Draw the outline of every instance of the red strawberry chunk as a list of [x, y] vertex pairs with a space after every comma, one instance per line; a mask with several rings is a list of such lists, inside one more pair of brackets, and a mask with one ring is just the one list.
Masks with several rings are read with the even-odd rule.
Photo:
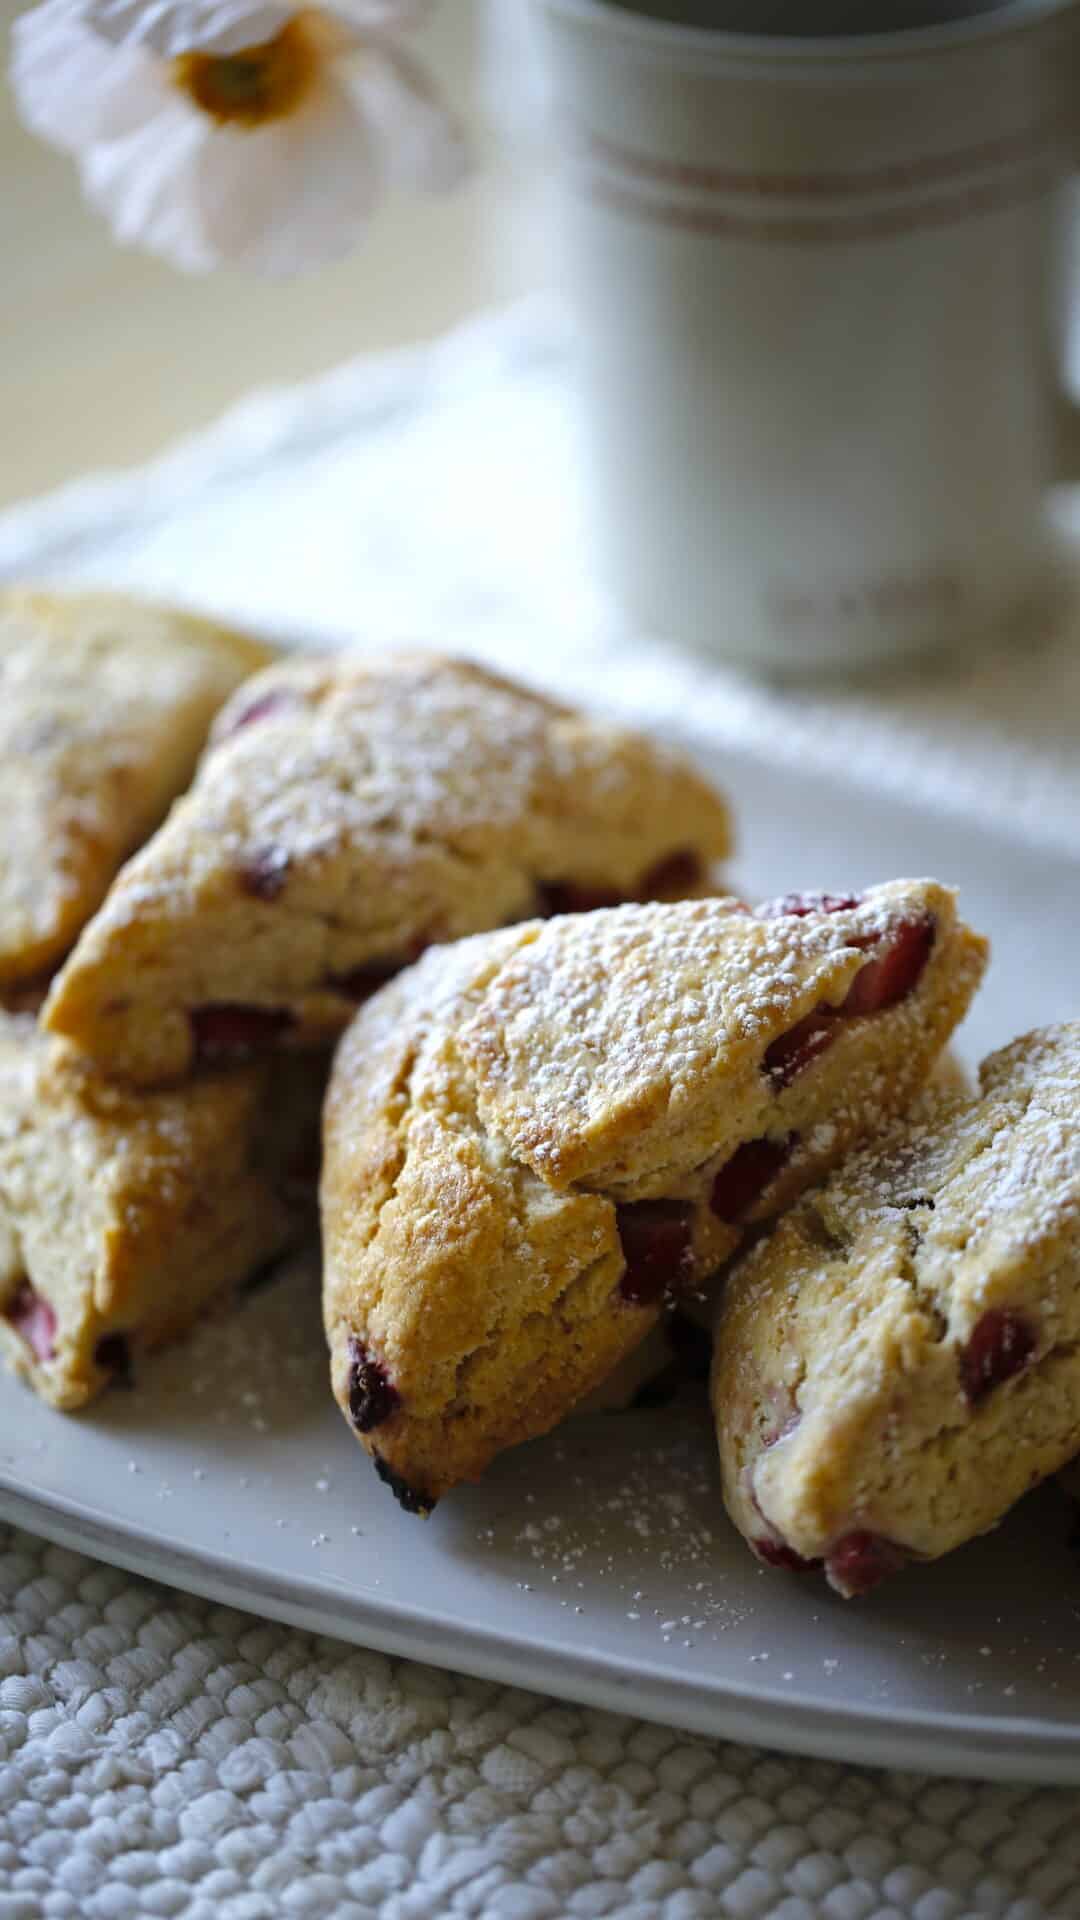
[[843, 1597], [856, 1597], [868, 1592], [889, 1575], [899, 1570], [907, 1563], [909, 1556], [907, 1551], [885, 1537], [857, 1528], [837, 1542], [825, 1557], [825, 1570], [830, 1583]]
[[800, 1574], [816, 1570], [823, 1563], [819, 1560], [810, 1560], [801, 1556], [793, 1549], [780, 1540], [762, 1536], [753, 1540], [751, 1544], [758, 1557], [770, 1566]]
[[875, 947], [874, 953], [855, 977], [840, 1010], [847, 1016], [874, 1014], [897, 1005], [914, 991], [930, 957], [937, 928], [932, 917], [925, 916], [918, 919], [904, 922], [887, 936], [871, 936], [864, 941], [857, 939], [850, 943], [855, 946], [868, 945]]
[[273, 714], [298, 705], [298, 696], [290, 690], [276, 689], [257, 697], [232, 717], [228, 726], [217, 735], [218, 740], [228, 738], [240, 730]]
[[787, 1086], [829, 1047], [837, 1036], [836, 1026], [837, 1010], [822, 1002], [818, 1007], [770, 1044], [763, 1057], [764, 1070], [777, 1091]]
[[694, 1213], [692, 1203], [676, 1200], [654, 1200], [621, 1206], [617, 1210], [617, 1225], [626, 1264], [619, 1289], [623, 1298], [633, 1305], [652, 1305], [690, 1276], [693, 1269], [692, 1233]]
[[714, 1179], [710, 1202], [713, 1213], [724, 1222], [735, 1225], [742, 1221], [780, 1170], [788, 1161], [798, 1141], [798, 1135], [793, 1133], [780, 1142], [763, 1137], [743, 1144], [720, 1169]]
[[243, 889], [254, 897], [270, 903], [284, 890], [290, 865], [290, 855], [280, 847], [270, 846], [259, 850], [238, 869], [239, 882]]
[[231, 1003], [216, 1003], [194, 1009], [189, 1015], [197, 1059], [208, 1061], [220, 1061], [243, 1058], [272, 1048], [283, 1033], [296, 1023], [288, 1009], [255, 1007]]
[[383, 1423], [400, 1405], [401, 1397], [383, 1365], [374, 1357], [360, 1340], [352, 1337], [349, 1342], [350, 1371], [349, 1375], [348, 1400], [350, 1419], [359, 1432], [366, 1433]]
[[702, 861], [693, 849], [680, 849], [659, 860], [642, 875], [637, 885], [637, 897], [643, 901], [677, 899], [700, 885], [703, 877]]
[[5, 1315], [9, 1323], [25, 1342], [39, 1362], [47, 1364], [54, 1356], [58, 1322], [53, 1308], [32, 1286], [29, 1281], [22, 1281], [18, 1287]]
[[1009, 1310], [990, 1309], [980, 1317], [960, 1357], [960, 1373], [963, 1390], [970, 1404], [975, 1407], [994, 1389], [1019, 1373], [1030, 1363], [1037, 1345], [1037, 1333], [1025, 1316]]
[[755, 917], [766, 919], [781, 917], [803, 917], [815, 913], [829, 914], [857, 907], [860, 903], [862, 896], [854, 894], [835, 895], [827, 893], [790, 893], [758, 905], [755, 910]]

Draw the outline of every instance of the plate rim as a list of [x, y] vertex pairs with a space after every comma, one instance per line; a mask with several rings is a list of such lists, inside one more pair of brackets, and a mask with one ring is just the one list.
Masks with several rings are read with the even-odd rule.
[[0, 1469], [0, 1519], [57, 1544], [190, 1594], [308, 1632], [623, 1716], [647, 1720], [698, 1734], [841, 1764], [1001, 1782], [1080, 1787], [1080, 1728], [1056, 1727], [1037, 1719], [904, 1709], [850, 1702], [834, 1709], [776, 1692], [766, 1683], [711, 1682], [706, 1672], [695, 1681], [641, 1658], [632, 1666], [600, 1651], [583, 1652], [457, 1620], [442, 1621], [420, 1608], [332, 1589], [338, 1583], [284, 1575], [204, 1549], [170, 1545], [136, 1522], [117, 1522], [61, 1495], [26, 1494]]

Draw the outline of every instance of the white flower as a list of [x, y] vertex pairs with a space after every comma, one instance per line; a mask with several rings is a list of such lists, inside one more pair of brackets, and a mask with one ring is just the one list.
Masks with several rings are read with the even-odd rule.
[[[232, 52], [272, 37], [298, 9], [293, 4], [237, 5], [237, 0], [78, 0], [77, 15], [87, 25], [112, 42], [141, 45], [167, 58], [195, 49], [219, 53]], [[342, 4], [329, 0], [330, 5], [365, 35], [396, 34], [416, 24], [431, 8], [432, 0], [342, 0]]]
[[223, 260], [275, 276], [337, 258], [353, 246], [385, 185], [437, 188], [455, 184], [464, 168], [464, 143], [415, 60], [401, 47], [397, 35], [423, 8], [416, 0], [330, 0], [309, 9], [241, 0], [46, 0], [14, 22], [12, 78], [18, 109], [32, 130], [76, 156], [85, 194], [109, 219], [120, 241], [143, 246], [191, 272], [205, 271]]

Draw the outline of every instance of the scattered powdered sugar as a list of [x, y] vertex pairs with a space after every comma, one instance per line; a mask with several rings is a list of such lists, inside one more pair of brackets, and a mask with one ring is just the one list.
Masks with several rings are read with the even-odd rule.
[[604, 1413], [569, 1422], [547, 1445], [549, 1469], [539, 1486], [525, 1494], [519, 1519], [482, 1526], [474, 1536], [476, 1544], [525, 1572], [512, 1583], [525, 1595], [549, 1591], [565, 1612], [589, 1617], [600, 1600], [647, 1642], [685, 1646], [710, 1643], [748, 1619], [751, 1609], [729, 1591], [729, 1578], [716, 1547], [727, 1527], [717, 1484], [711, 1424], [703, 1391], [687, 1387], [662, 1417]]

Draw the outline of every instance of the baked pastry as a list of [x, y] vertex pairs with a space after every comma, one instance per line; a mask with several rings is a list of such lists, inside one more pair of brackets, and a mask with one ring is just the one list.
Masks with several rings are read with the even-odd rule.
[[993, 1526], [1025, 1491], [1080, 1452], [1080, 1022], [1027, 1035], [983, 1063], [980, 1097], [942, 1093], [879, 1143], [850, 1158], [821, 1190], [806, 1197], [729, 1276], [718, 1315], [713, 1391], [727, 1511], [764, 1561], [797, 1570], [819, 1565], [840, 1594], [860, 1594], [907, 1561], [933, 1559]]
[[670, 1294], [704, 1280], [733, 1251], [745, 1226], [769, 1216], [917, 1093], [982, 975], [986, 944], [958, 921], [953, 893], [931, 882], [896, 882], [854, 898], [774, 901], [759, 914], [722, 899], [635, 906], [523, 925], [431, 953], [362, 1009], [339, 1049], [326, 1102], [322, 1191], [325, 1316], [337, 1401], [405, 1505], [423, 1511], [459, 1480], [477, 1476], [497, 1450], [551, 1428], [645, 1338]]
[[0, 1015], [0, 1352], [56, 1407], [74, 1410], [114, 1378], [128, 1374], [139, 1353], [183, 1333], [212, 1301], [242, 1285], [314, 1223], [314, 1166], [322, 1076], [308, 1060], [255, 1063], [202, 1077], [183, 1089], [139, 1095], [100, 1080], [61, 1043], [49, 1042], [28, 1016]]
[[637, 736], [582, 716], [464, 662], [406, 653], [367, 662], [354, 656], [282, 663], [239, 694], [220, 716], [194, 787], [153, 841], [130, 863], [54, 986], [43, 1018], [115, 1077], [156, 1085], [182, 1078], [195, 1064], [283, 1046], [325, 1046], [348, 1023], [358, 1002], [428, 945], [544, 911], [590, 906], [629, 895], [702, 890], [708, 865], [730, 848], [730, 822], [725, 803], [687, 764]]
[[45, 975], [61, 960], [104, 897], [120, 864], [157, 827], [175, 796], [188, 785], [215, 711], [244, 678], [267, 664], [271, 650], [218, 625], [115, 594], [47, 592], [10, 587], [0, 592], [0, 813], [4, 826], [0, 865], [0, 994]]

